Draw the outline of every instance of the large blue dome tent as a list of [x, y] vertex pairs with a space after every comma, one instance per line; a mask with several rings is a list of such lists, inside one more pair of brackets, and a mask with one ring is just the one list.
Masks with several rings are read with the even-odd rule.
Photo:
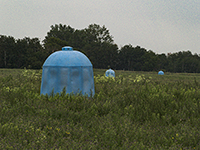
[[163, 71], [159, 71], [158, 74], [159, 75], [164, 75], [164, 72]]
[[105, 76], [108, 77], [115, 77], [115, 74], [114, 70], [110, 69], [109, 69], [105, 72]]
[[53, 91], [54, 95], [56, 93], [61, 93], [63, 90], [63, 88], [66, 88], [66, 93], [71, 93], [76, 94], [81, 92], [84, 95], [93, 96], [95, 93], [94, 84], [93, 67], [89, 59], [82, 53], [73, 49], [72, 47], [68, 46], [62, 48], [62, 51], [57, 51], [50, 55], [45, 61], [43, 65], [42, 74], [41, 91], [40, 93], [45, 95], [46, 94], [50, 96]]

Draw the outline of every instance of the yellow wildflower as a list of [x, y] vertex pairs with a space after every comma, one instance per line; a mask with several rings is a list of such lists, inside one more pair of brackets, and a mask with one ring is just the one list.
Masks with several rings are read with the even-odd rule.
[[66, 134], [70, 134], [71, 133], [66, 131]]

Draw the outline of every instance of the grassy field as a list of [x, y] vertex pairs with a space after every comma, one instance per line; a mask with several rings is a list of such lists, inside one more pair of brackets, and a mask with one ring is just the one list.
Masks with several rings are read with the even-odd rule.
[[40, 95], [40, 87], [42, 74], [41, 70], [11, 69], [0, 69], [0, 149], [58, 149], [65, 150], [76, 149], [119, 149], [123, 150], [130, 149], [146, 149], [150, 150], [161, 149], [172, 150], [176, 149], [180, 150], [189, 149], [200, 149], [200, 74], [174, 73], [167, 73], [163, 76], [157, 75], [157, 72], [144, 72], [116, 71], [116, 79], [103, 77], [106, 70], [100, 70], [94, 69], [95, 89], [95, 96], [90, 98], [79, 95], [70, 95], [64, 93], [50, 97], [44, 95]]

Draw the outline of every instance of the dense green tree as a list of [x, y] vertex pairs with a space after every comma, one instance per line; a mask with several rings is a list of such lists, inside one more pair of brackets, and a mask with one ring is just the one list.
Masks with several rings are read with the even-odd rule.
[[45, 38], [43, 42], [46, 43], [46, 40], [51, 37], [59, 38], [60, 39], [65, 41], [69, 41], [72, 39], [70, 39], [72, 36], [75, 30], [75, 29], [70, 26], [68, 26], [60, 24], [59, 25], [57, 24], [53, 25], [52, 25], [50, 30], [51, 31], [47, 32], [47, 36], [45, 36]]
[[102, 68], [106, 69], [107, 68], [111, 68], [116, 69], [118, 50], [118, 48], [116, 44], [103, 43], [97, 47], [89, 48], [88, 46], [87, 54], [90, 59], [93, 64], [94, 67], [97, 68]]
[[95, 42], [96, 43], [109, 43], [109, 44], [113, 43], [113, 38], [110, 34], [109, 30], [104, 26], [100, 27], [102, 26], [96, 24], [92, 24], [88, 26], [89, 27], [84, 30], [85, 31], [87, 36], [86, 37], [86, 42], [89, 43]]
[[73, 39], [69, 45], [73, 46], [74, 48], [79, 50], [83, 51], [83, 49], [85, 46], [86, 44], [87, 46], [86, 37], [87, 39], [86, 31], [85, 33], [84, 29], [80, 30], [75, 30], [75, 32], [73, 34]]
[[56, 25], [52, 25], [51, 28], [49, 32], [47, 32], [47, 36], [45, 36], [45, 39], [43, 41], [44, 46], [46, 51], [49, 53], [51, 53], [57, 50], [59, 50], [64, 46], [71, 45], [72, 47], [71, 43], [72, 44], [74, 40], [73, 37], [73, 35], [75, 31], [75, 29], [69, 26], [64, 25], [60, 24], [54, 24]]
[[109, 30], [104, 26], [100, 27], [102, 26], [95, 24], [91, 24], [86, 28], [84, 29], [82, 35], [81, 33], [83, 42], [82, 47], [83, 45], [82, 49], [84, 52], [89, 58], [94, 66], [94, 67], [99, 68], [107, 68], [109, 67], [116, 68], [116, 61], [118, 53], [118, 48], [116, 44], [114, 44], [113, 39], [113, 38], [110, 34]]
[[26, 58], [27, 56], [28, 60], [26, 64], [27, 67], [35, 69], [39, 69], [41, 68], [43, 63], [48, 55], [48, 53], [45, 53], [45, 52], [38, 38], [34, 38], [30, 39], [31, 38], [26, 38], [27, 42], [27, 50], [28, 52]]
[[119, 59], [120, 61], [119, 68], [125, 70], [130, 70], [141, 71], [145, 60], [143, 59], [145, 54], [146, 54], [146, 49], [142, 48], [139, 46], [133, 47], [133, 46], [129, 44], [130, 45], [125, 45], [124, 48], [123, 46], [119, 52]]
[[114, 42], [113, 37], [105, 26], [101, 26], [96, 24], [91, 24], [87, 27], [81, 30], [75, 29], [70, 26], [60, 24], [56, 24], [49, 27], [51, 28], [45, 37], [44, 41], [42, 46], [38, 38], [32, 38], [26, 37], [22, 39], [14, 39], [13, 37], [9, 36], [0, 35], [0, 67], [3, 68], [24, 68], [24, 67], [36, 69], [41, 67], [47, 57], [52, 53], [60, 49], [64, 46], [72, 46], [73, 48], [82, 52], [89, 58], [92, 63], [94, 68], [99, 68], [106, 69], [110, 68], [117, 69], [141, 71], [157, 71], [161, 70], [169, 72], [200, 72], [200, 59], [199, 55], [195, 54], [194, 55], [189, 51], [182, 51], [174, 53], [168, 55], [162, 54], [156, 54], [151, 50], [147, 50], [139, 46], [133, 47], [130, 43], [129, 45], [125, 45], [119, 49], [117, 45]]
[[143, 62], [144, 62], [142, 65], [142, 71], [155, 71], [157, 69], [158, 63], [158, 58], [153, 51], [149, 50], [150, 51], [146, 51], [146, 52], [142, 57]]
[[[41, 68], [43, 62], [46, 56], [38, 38], [35, 38], [31, 39], [27, 37], [24, 37], [26, 38], [16, 40], [16, 44], [15, 48], [13, 61], [15, 61], [15, 66], [13, 67], [22, 68], [26, 67], [29, 68]], [[19, 59], [16, 59], [17, 58]]]
[[45, 40], [46, 43], [44, 45], [46, 53], [50, 54], [58, 50], [61, 50], [62, 48], [63, 47], [69, 44], [68, 43], [68, 42], [55, 37], [50, 37]]
[[119, 65], [119, 69], [125, 70], [129, 70], [133, 69], [134, 65], [133, 67], [134, 64], [133, 59], [134, 56], [133, 51], [134, 47], [133, 49], [132, 45], [128, 44], [130, 45], [126, 45], [121, 48], [119, 52], [119, 61], [120, 61]]
[[75, 49], [77, 49], [82, 52], [87, 56], [88, 56], [95, 68], [107, 68], [108, 66], [112, 66], [116, 68], [115, 62], [114, 58], [117, 58], [117, 53], [118, 49], [117, 45], [113, 43], [113, 38], [110, 34], [108, 29], [104, 26], [101, 27], [100, 25], [94, 24], [89, 25], [87, 28], [80, 30], [76, 30], [70, 27], [65, 25], [59, 24], [60, 25], [51, 26], [51, 30], [47, 33], [47, 35], [44, 40], [44, 45], [45, 49], [48, 53], [52, 53], [56, 50], [60, 50], [63, 46], [69, 45], [73, 47]]
[[41, 68], [42, 64], [45, 59], [47, 55], [44, 50], [41, 44], [40, 45], [40, 41], [38, 38], [34, 38], [30, 39], [31, 38], [26, 37], [22, 39], [17, 39], [16, 41], [13, 37], [7, 36], [9, 37], [1, 35], [0, 38], [0, 67], [3, 68], [25, 68], [23, 67], [38, 69], [36, 68]]
[[168, 67], [168, 60], [166, 54], [162, 53], [163, 54], [157, 54], [157, 60], [156, 71], [157, 71], [161, 70], [166, 71], [166, 70]]
[[190, 73], [199, 72], [200, 60], [198, 56], [199, 55], [191, 55], [193, 54], [189, 51], [179, 51], [181, 52], [174, 53], [168, 56], [168, 59], [169, 63], [167, 71], [172, 72], [186, 72]]
[[13, 37], [9, 36], [0, 35], [0, 67], [3, 68], [8, 68], [12, 66], [12, 64], [11, 60], [13, 56], [12, 52], [15, 50], [15, 39]]

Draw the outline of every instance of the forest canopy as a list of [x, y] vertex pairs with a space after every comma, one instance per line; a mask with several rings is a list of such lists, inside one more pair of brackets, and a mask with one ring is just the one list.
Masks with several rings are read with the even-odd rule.
[[50, 30], [45, 37], [44, 41], [41, 41], [37, 38], [33, 38], [25, 37], [22, 39], [16, 39], [12, 36], [0, 35], [0, 68], [20, 68], [41, 69], [44, 62], [49, 55], [54, 52], [60, 50], [65, 46], [70, 46], [74, 49], [78, 50], [82, 52], [89, 58], [92, 63], [94, 68], [105, 69], [111, 68], [117, 70], [145, 71], [157, 71], [161, 70], [169, 72], [177, 72], [200, 73], [200, 56], [197, 54], [193, 54], [189, 51], [180, 51], [176, 53], [164, 54], [156, 54], [151, 50], [147, 50], [138, 46], [135, 47], [130, 44], [124, 46], [120, 48], [114, 42], [113, 37], [110, 32], [105, 26], [101, 26], [97, 24], [90, 24], [87, 28], [83, 29], [75, 29], [69, 25], [55, 24], [50, 27]]

